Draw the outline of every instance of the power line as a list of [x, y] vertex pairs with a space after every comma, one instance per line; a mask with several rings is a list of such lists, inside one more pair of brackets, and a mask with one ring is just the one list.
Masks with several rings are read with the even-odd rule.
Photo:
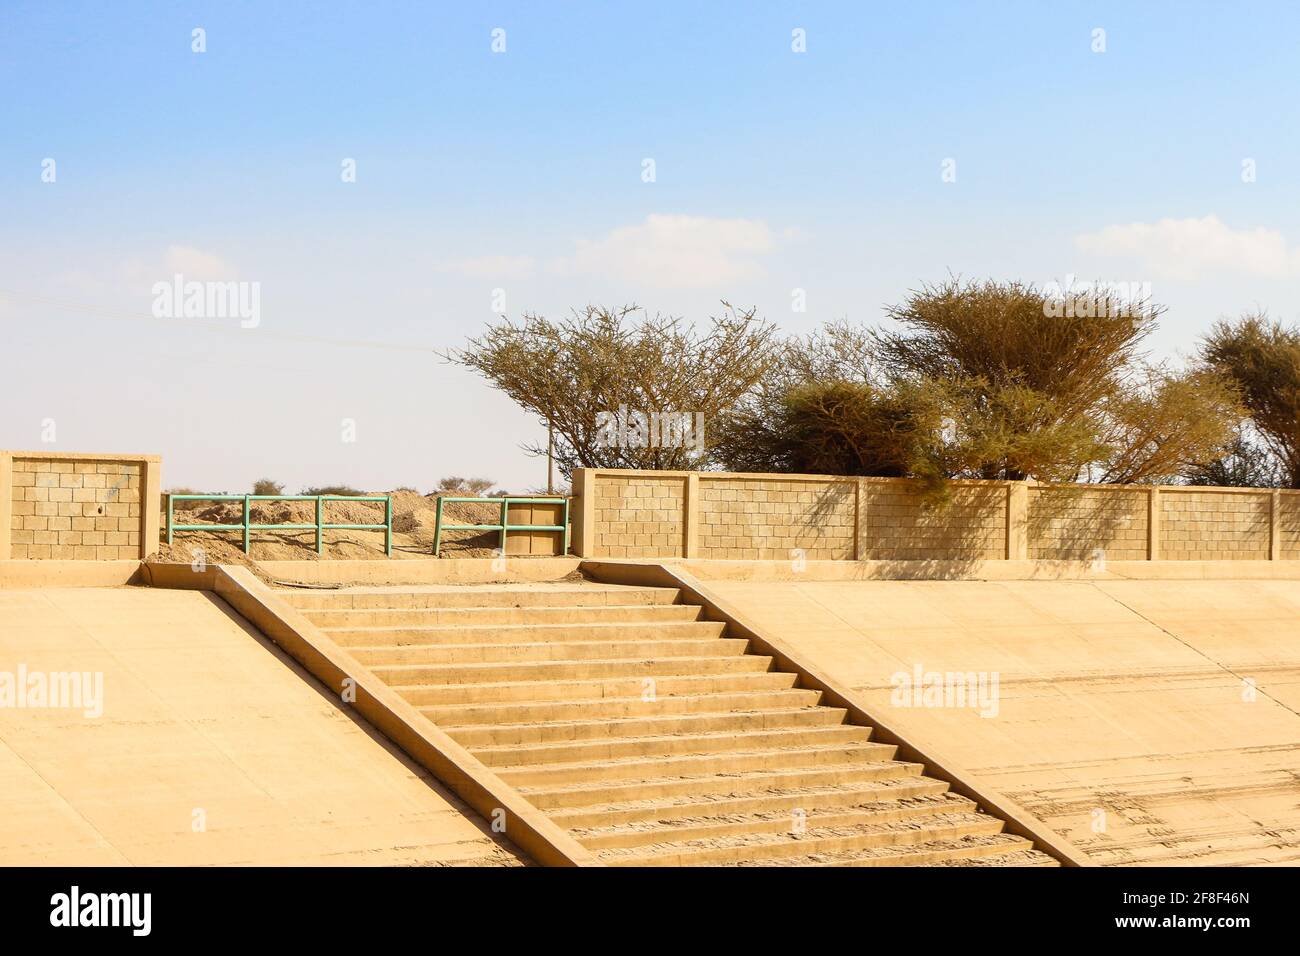
[[0, 289], [0, 298], [23, 304], [41, 305], [64, 311], [74, 312], [115, 321], [134, 323], [148, 322], [166, 325], [173, 329], [181, 328], [227, 335], [246, 335], [254, 330], [261, 336], [284, 341], [349, 348], [365, 348], [392, 351], [427, 352], [442, 356], [446, 350], [433, 346], [358, 339], [346, 339], [270, 330], [259, 326], [255, 329], [243, 328], [232, 328], [227, 320], [192, 318], [185, 319], [165, 318], [149, 315], [128, 313], [93, 305], [48, 297], [31, 295]]

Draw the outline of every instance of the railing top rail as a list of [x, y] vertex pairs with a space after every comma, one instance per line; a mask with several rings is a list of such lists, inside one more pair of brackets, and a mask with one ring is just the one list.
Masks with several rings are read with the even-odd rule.
[[465, 503], [539, 503], [562, 504], [570, 500], [564, 497], [528, 496], [473, 497], [445, 496], [439, 496], [439, 500], [448, 503], [460, 502]]
[[177, 500], [275, 500], [298, 501], [333, 500], [380, 502], [388, 501], [391, 496], [381, 495], [294, 495], [218, 494], [166, 493], [168, 497]]

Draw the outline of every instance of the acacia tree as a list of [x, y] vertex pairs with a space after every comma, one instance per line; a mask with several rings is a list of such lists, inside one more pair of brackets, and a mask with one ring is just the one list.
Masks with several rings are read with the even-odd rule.
[[1106, 400], [1103, 438], [1110, 454], [1085, 468], [1092, 470], [1094, 480], [1111, 483], [1161, 482], [1205, 471], [1208, 465], [1230, 454], [1238, 440], [1237, 429], [1246, 412], [1233, 381], [1213, 369], [1196, 368], [1181, 373], [1162, 368], [1143, 369], [1142, 378]]
[[[716, 419], [749, 392], [777, 361], [773, 326], [724, 302], [724, 311], [701, 330], [679, 318], [648, 314], [633, 304], [615, 309], [590, 306], [558, 321], [527, 313], [518, 324], [503, 320], [448, 357], [477, 371], [554, 431], [554, 458], [565, 478], [577, 467], [612, 467], [678, 470], [700, 467], [706, 460], [709, 432]], [[667, 427], [648, 435], [640, 416], [651, 422], [690, 422], [687, 434]], [[546, 455], [546, 446], [532, 443], [524, 449], [534, 455]]]
[[1074, 478], [1067, 471], [1102, 454], [1100, 416], [1104, 402], [1121, 391], [1134, 370], [1141, 341], [1153, 330], [1161, 310], [1145, 301], [1130, 301], [1108, 291], [1056, 298], [1023, 283], [970, 282], [952, 279], [937, 285], [925, 285], [885, 313], [902, 328], [874, 333], [880, 361], [894, 379], [941, 382], [963, 398], [958, 422], [977, 458], [962, 469], [982, 478]]
[[1243, 423], [1224, 452], [1218, 457], [1208, 462], [1194, 463], [1184, 470], [1182, 477], [1189, 485], [1274, 488], [1284, 484], [1284, 479], [1278, 460], [1254, 433], [1252, 424], [1248, 421]]
[[[1261, 313], [1244, 316], [1236, 321], [1220, 321], [1207, 333], [1199, 353], [1206, 365], [1228, 376], [1236, 384], [1258, 439], [1274, 460], [1281, 479], [1289, 488], [1300, 488], [1300, 329], [1287, 327]], [[1239, 448], [1244, 452], [1249, 459], [1249, 448]]]
[[786, 341], [779, 373], [770, 377], [725, 421], [714, 453], [721, 463], [733, 469], [916, 477], [924, 480], [932, 497], [945, 498], [952, 477], [1129, 482], [1167, 479], [1221, 455], [1243, 413], [1227, 378], [1202, 368], [1183, 373], [1144, 365], [1137, 350], [1162, 310], [1145, 302], [1125, 300], [1105, 290], [1064, 300], [1021, 284], [951, 282], [923, 287], [887, 313], [900, 327], [891, 330], [855, 329], [839, 322], [807, 338]]

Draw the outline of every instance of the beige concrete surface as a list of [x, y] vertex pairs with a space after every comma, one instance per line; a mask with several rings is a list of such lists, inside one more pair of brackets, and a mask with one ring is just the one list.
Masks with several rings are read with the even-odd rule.
[[359, 722], [277, 648], [214, 597], [203, 592], [134, 588], [0, 590], [0, 675], [55, 671], [103, 674], [102, 716], [87, 716], [85, 709], [0, 706], [0, 865], [333, 864], [399, 864], [514, 863], [520, 861], [511, 844], [497, 841], [474, 813], [368, 726]]
[[[864, 709], [881, 712], [921, 744], [932, 742], [978, 781], [1009, 796], [1100, 864], [1231, 865], [1296, 864], [1300, 852], [1300, 580], [922, 581], [718, 581], [709, 586], [763, 626], [791, 643], [858, 697]], [[922, 673], [997, 675], [996, 715], [984, 717], [975, 706], [900, 705], [900, 675], [914, 675], [918, 666]]]
[[96, 561], [19, 559], [15, 560], [0, 560], [0, 589], [26, 589], [48, 587], [94, 587], [101, 588], [140, 583], [141, 562], [136, 560]]
[[[886, 580], [1053, 581], [1178, 580], [1300, 580], [1300, 563], [1285, 561], [1233, 561], [1203, 560], [1109, 561], [1102, 563], [1060, 560], [954, 561], [808, 561], [798, 564], [788, 561], [705, 560], [656, 561], [667, 566], [679, 567], [701, 580], [809, 582]], [[644, 559], [599, 559], [602, 564], [622, 563], [645, 564]]]
[[574, 572], [581, 562], [575, 557], [512, 556], [507, 559], [452, 558], [396, 561], [386, 560], [257, 561], [259, 569], [279, 581], [313, 584], [344, 585], [454, 585], [558, 580]]

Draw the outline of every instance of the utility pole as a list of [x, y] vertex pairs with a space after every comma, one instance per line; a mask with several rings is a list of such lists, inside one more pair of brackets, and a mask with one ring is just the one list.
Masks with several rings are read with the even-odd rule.
[[553, 428], [552, 424], [548, 419], [548, 442], [547, 457], [548, 461], [547, 474], [547, 495], [554, 495], [554, 484], [553, 475], [554, 469], [553, 446]]

